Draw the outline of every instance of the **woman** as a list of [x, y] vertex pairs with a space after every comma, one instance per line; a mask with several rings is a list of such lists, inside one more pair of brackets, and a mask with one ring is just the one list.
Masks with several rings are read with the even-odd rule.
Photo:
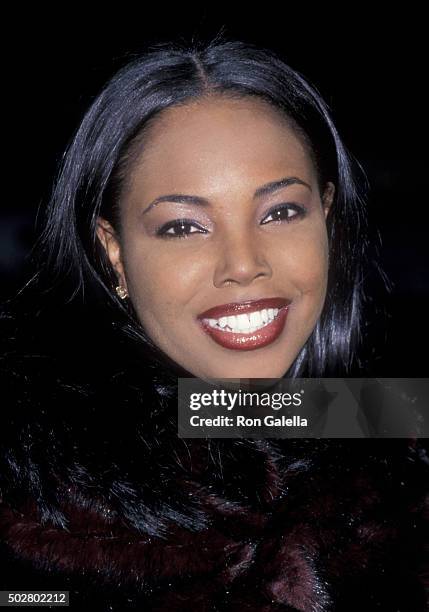
[[239, 42], [215, 41], [199, 49], [163, 44], [129, 63], [113, 77], [89, 108], [64, 156], [48, 210], [46, 225], [37, 248], [39, 269], [13, 310], [3, 314], [2, 377], [9, 396], [2, 416], [0, 536], [3, 556], [2, 589], [69, 589], [71, 606], [95, 609], [210, 610], [425, 610], [422, 576], [422, 550], [425, 454], [417, 440], [182, 440], [177, 437], [177, 376], [248, 378], [343, 375], [364, 368], [354, 357], [360, 333], [367, 240], [363, 179], [339, 138], [326, 105], [314, 88], [272, 52]]

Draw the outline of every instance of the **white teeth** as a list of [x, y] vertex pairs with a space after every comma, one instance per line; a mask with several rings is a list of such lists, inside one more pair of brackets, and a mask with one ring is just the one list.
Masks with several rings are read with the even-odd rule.
[[258, 311], [254, 311], [250, 313], [222, 317], [218, 319], [205, 319], [212, 328], [222, 329], [226, 332], [241, 333], [252, 333], [264, 327], [268, 324], [272, 322], [274, 318], [278, 315], [279, 309], [277, 308], [271, 308]]
[[227, 319], [227, 323], [230, 328], [235, 328], [237, 327], [236, 318], [235, 316], [228, 316]]
[[251, 312], [250, 315], [250, 324], [252, 327], [256, 327], [262, 324], [262, 320], [261, 313], [258, 311], [254, 312]]
[[237, 323], [238, 329], [244, 331], [248, 331], [250, 327], [250, 322], [249, 318], [247, 314], [241, 314], [237, 315]]

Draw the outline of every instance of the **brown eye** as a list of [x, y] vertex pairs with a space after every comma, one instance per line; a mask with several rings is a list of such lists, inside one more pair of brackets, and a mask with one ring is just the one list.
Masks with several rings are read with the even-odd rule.
[[294, 204], [279, 204], [270, 210], [268, 214], [260, 224], [266, 224], [275, 221], [284, 221], [288, 222], [293, 219], [299, 217], [303, 217], [306, 213], [305, 209], [301, 206]]
[[[156, 235], [167, 238], [185, 238], [192, 234], [203, 233], [207, 233], [207, 230], [197, 225], [194, 221], [187, 219], [179, 219], [167, 223], [157, 230]], [[188, 231], [191, 227], [197, 228], [197, 231]]]

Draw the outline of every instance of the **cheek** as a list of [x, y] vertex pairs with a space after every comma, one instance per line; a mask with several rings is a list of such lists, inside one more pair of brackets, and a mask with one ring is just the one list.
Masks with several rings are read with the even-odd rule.
[[326, 288], [328, 269], [328, 245], [325, 227], [316, 225], [301, 232], [297, 232], [286, 241], [281, 251], [282, 255], [280, 259], [280, 264], [283, 269], [283, 275], [299, 293], [303, 295], [307, 294], [312, 295], [316, 298], [324, 295]]
[[199, 259], [186, 254], [186, 249], [179, 251], [172, 245], [164, 244], [160, 249], [152, 242], [131, 238], [128, 242], [123, 257], [125, 271], [129, 292], [134, 305], [142, 321], [167, 320], [174, 321], [178, 310], [192, 298], [195, 280], [198, 275]]

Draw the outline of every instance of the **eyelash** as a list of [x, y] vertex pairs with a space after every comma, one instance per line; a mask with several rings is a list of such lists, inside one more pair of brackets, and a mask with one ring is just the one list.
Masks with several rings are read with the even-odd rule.
[[[185, 219], [178, 219], [167, 223], [156, 230], [156, 235], [166, 239], [175, 238], [186, 238], [193, 234], [207, 233], [207, 230], [206, 230], [197, 224], [193, 220], [184, 218]], [[299, 205], [287, 203], [289, 204], [279, 204], [272, 208], [264, 218], [268, 217], [282, 211], [293, 211], [297, 213], [283, 220], [284, 219], [273, 219], [273, 221], [262, 223], [264, 225], [276, 221], [285, 222], [289, 223], [296, 218], [303, 218], [307, 213], [306, 209]], [[166, 232], [170, 229], [176, 229], [182, 226], [191, 226], [197, 227], [203, 231], [190, 232], [182, 234], [169, 234]]]

